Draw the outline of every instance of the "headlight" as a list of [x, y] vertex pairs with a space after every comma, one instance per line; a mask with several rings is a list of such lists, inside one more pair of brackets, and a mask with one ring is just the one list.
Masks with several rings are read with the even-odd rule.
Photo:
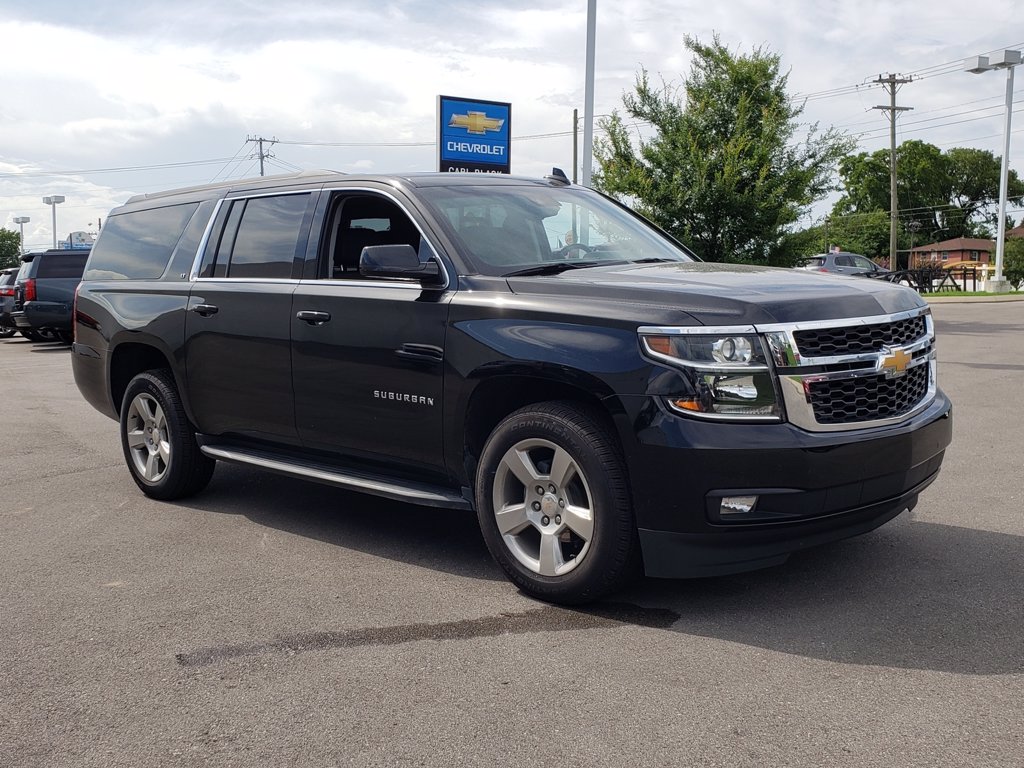
[[641, 328], [640, 335], [644, 351], [650, 356], [671, 365], [683, 374], [680, 391], [664, 397], [667, 403], [676, 412], [703, 418], [767, 421], [775, 422], [781, 420], [781, 411], [775, 389], [773, 377], [761, 338], [750, 329], [660, 328]]

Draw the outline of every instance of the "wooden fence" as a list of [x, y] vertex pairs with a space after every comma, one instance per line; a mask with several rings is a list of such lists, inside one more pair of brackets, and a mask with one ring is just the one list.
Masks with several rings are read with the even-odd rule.
[[872, 274], [871, 277], [910, 286], [921, 293], [977, 291], [979, 283], [984, 283], [979, 278], [978, 270], [972, 267], [951, 268], [947, 269], [932, 267], [919, 268]]

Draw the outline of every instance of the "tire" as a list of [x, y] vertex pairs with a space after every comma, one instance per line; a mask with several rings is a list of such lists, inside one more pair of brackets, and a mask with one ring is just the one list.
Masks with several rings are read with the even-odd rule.
[[578, 404], [569, 402], [548, 402], [529, 406], [512, 413], [495, 428], [483, 448], [475, 485], [475, 497], [479, 524], [489, 551], [511, 581], [528, 594], [553, 603], [579, 604], [595, 600], [622, 586], [633, 573], [638, 560], [638, 537], [631, 507], [626, 468], [614, 436], [599, 415]]
[[20, 333], [23, 337], [33, 342], [42, 342], [47, 340], [40, 331], [21, 329]]
[[61, 343], [69, 345], [73, 343], [74, 339], [74, 333], [70, 330], [60, 330], [56, 332], [57, 336]]
[[132, 477], [143, 493], [155, 499], [168, 500], [183, 498], [199, 492], [210, 482], [216, 462], [200, 452], [193, 428], [186, 415], [171, 372], [165, 368], [141, 373], [133, 378], [125, 391], [120, 414], [120, 430], [123, 452]]
[[0, 326], [0, 338], [9, 338], [14, 336], [16, 332], [16, 328], [12, 327], [4, 326]]

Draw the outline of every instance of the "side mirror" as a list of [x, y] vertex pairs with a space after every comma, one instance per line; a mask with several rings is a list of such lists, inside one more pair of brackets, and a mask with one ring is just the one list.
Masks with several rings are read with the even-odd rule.
[[392, 244], [390, 245], [377, 245], [364, 247], [360, 255], [359, 270], [362, 275], [369, 277], [409, 278], [416, 279], [425, 284], [440, 284], [441, 272], [439, 264], [434, 259], [424, 262], [420, 261], [416, 251], [410, 244]]

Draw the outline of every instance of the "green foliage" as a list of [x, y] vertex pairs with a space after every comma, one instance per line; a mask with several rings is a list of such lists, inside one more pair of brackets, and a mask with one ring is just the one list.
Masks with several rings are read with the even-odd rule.
[[[944, 240], [959, 237], [987, 237], [997, 222], [996, 208], [999, 196], [1000, 160], [990, 152], [971, 148], [953, 148], [944, 154], [937, 146], [915, 140], [903, 142], [897, 149], [897, 189], [901, 225], [900, 247], [909, 248], [908, 224], [914, 222], [918, 229], [914, 242], [918, 245], [939, 239]], [[856, 218], [868, 213], [890, 211], [890, 184], [889, 151], [884, 149], [871, 153], [861, 153], [844, 158], [838, 166], [844, 194], [833, 209], [832, 220], [838, 224], [842, 217]], [[1024, 183], [1010, 170], [1008, 186], [1010, 200], [1018, 204], [1024, 195]]]
[[1024, 281], [1024, 238], [1007, 238], [1004, 243], [1003, 266], [1004, 277], [1015, 287], [1019, 288]]
[[757, 47], [748, 55], [733, 54], [715, 37], [709, 46], [687, 36], [684, 46], [695, 55], [682, 92], [666, 83], [655, 87], [645, 69], [638, 74], [634, 93], [624, 94], [623, 105], [629, 119], [651, 123], [655, 135], [649, 139], [637, 138], [618, 111], [601, 123], [606, 135], [595, 143], [595, 155], [599, 168], [594, 176], [595, 187], [628, 202], [690, 247], [704, 260], [790, 265], [797, 261], [802, 242], [793, 236], [793, 228], [803, 210], [831, 190], [830, 179], [839, 159], [853, 147], [849, 140], [831, 129], [820, 135], [814, 125], [802, 142], [794, 139], [802, 107], [793, 105], [786, 94], [787, 76], [780, 73], [780, 57]]
[[0, 227], [0, 268], [14, 267], [20, 265], [21, 239], [19, 232]]
[[830, 220], [827, 228], [829, 245], [839, 246], [843, 250], [862, 254], [871, 258], [888, 258], [890, 241], [890, 217], [887, 211], [874, 210]]
[[[960, 208], [965, 225], [964, 231], [974, 232], [970, 224], [972, 218], [979, 217], [981, 225], [987, 224], [994, 230], [998, 225], [998, 206], [1001, 172], [1001, 158], [994, 156], [992, 152], [971, 148], [952, 148], [946, 153], [950, 161], [951, 202]], [[1014, 170], [1010, 169], [1008, 175], [1008, 199], [1015, 204], [1020, 204], [1024, 196], [1024, 184]]]

